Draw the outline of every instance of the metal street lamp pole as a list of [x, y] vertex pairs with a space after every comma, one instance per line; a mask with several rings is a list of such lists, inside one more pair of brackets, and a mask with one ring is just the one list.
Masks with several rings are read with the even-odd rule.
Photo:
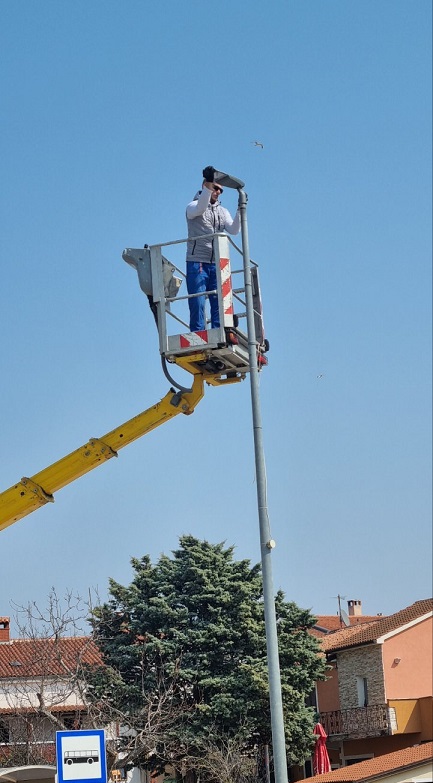
[[257, 346], [255, 334], [253, 298], [247, 220], [247, 196], [242, 187], [238, 188], [241, 224], [246, 305], [247, 327], [253, 426], [258, 509], [259, 519], [266, 639], [269, 680], [269, 687], [275, 783], [288, 783], [287, 766], [281, 684], [274, 591], [273, 585], [271, 555], [275, 544], [271, 537], [269, 517], [267, 508], [266, 477], [262, 431], [257, 359]]

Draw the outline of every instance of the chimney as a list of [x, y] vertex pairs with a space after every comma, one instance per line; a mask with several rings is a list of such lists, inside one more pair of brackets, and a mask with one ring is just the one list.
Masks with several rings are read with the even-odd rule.
[[10, 642], [10, 617], [0, 617], [0, 642]]
[[348, 600], [347, 605], [348, 603], [348, 611], [349, 617], [357, 617], [362, 616], [362, 602], [359, 600]]

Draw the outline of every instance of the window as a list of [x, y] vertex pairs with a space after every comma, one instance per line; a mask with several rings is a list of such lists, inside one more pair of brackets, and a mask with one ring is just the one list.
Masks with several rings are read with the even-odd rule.
[[358, 675], [356, 679], [357, 681], [358, 703], [359, 707], [368, 707], [368, 695], [367, 678], [359, 676]]
[[305, 706], [309, 707], [313, 707], [317, 709], [317, 693], [315, 688], [305, 699]]
[[6, 721], [0, 720], [0, 743], [4, 743], [5, 744], [9, 743], [10, 736], [9, 731], [9, 723]]
[[60, 718], [64, 724], [66, 730], [76, 730], [81, 728], [81, 723], [80, 718], [78, 713], [72, 712], [70, 713], [64, 713], [60, 715]]
[[364, 754], [366, 755], [358, 756], [349, 756], [345, 757], [344, 764], [346, 766], [350, 766], [354, 764], [360, 763], [369, 759], [374, 758], [374, 754]]

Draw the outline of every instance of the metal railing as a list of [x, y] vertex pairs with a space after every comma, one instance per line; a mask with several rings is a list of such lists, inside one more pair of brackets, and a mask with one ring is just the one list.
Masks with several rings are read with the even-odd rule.
[[[189, 329], [188, 322], [174, 313], [170, 305], [202, 296], [208, 297], [213, 294], [218, 294], [218, 290], [201, 293], [170, 296], [165, 296], [165, 311], [167, 316], [179, 322], [187, 330]], [[220, 237], [224, 237], [239, 255], [242, 256], [242, 248], [237, 245], [228, 235], [222, 232], [216, 232], [212, 234], [206, 234], [194, 237], [195, 241], [202, 239], [208, 240]], [[171, 248], [177, 245], [186, 245], [190, 239], [184, 238], [153, 245], [149, 245], [149, 249], [154, 248]], [[245, 294], [245, 286], [238, 288], [233, 288], [233, 298], [245, 308], [246, 308], [245, 296], [240, 296]], [[186, 274], [174, 261], [170, 259], [170, 263], [182, 281], [186, 281]], [[242, 267], [235, 269], [231, 269], [231, 275], [243, 275], [244, 271]], [[246, 314], [245, 309], [236, 313], [238, 319], [246, 318]], [[258, 264], [250, 258], [250, 263], [252, 267], [258, 268]]]
[[388, 735], [392, 734], [393, 726], [393, 717], [388, 706], [385, 704], [381, 705], [372, 705], [364, 707], [352, 708], [320, 713], [320, 721], [329, 737], [335, 735], [341, 735], [352, 738], [370, 737]]

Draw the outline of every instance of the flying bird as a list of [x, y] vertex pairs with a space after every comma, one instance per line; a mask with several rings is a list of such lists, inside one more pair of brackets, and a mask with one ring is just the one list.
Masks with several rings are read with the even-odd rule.
[[263, 143], [262, 143], [258, 141], [252, 141], [251, 143], [254, 145], [263, 149], [264, 147]]

